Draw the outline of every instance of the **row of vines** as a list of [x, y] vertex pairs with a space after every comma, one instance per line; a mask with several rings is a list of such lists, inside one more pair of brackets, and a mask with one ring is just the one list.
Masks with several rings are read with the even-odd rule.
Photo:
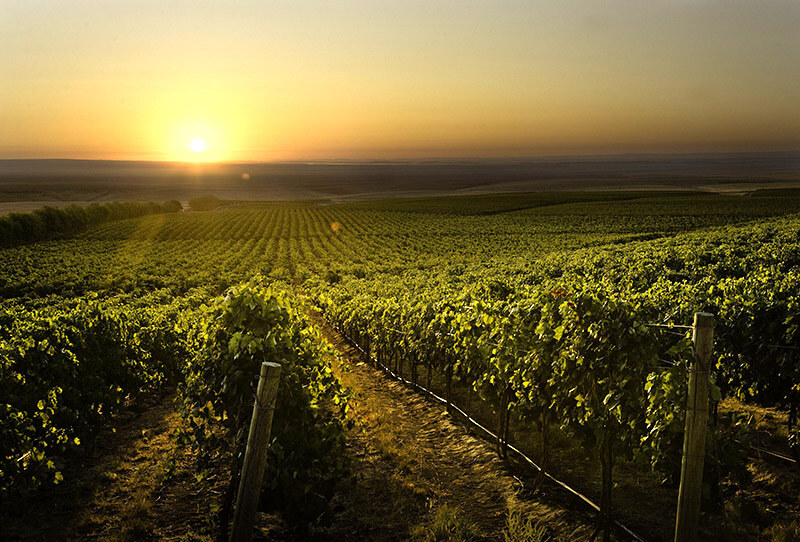
[[[598, 249], [545, 259], [535, 278], [530, 275], [515, 286], [489, 278], [450, 296], [425, 283], [353, 280], [335, 285], [320, 283], [307, 288], [327, 318], [387, 365], [407, 363], [415, 383], [422, 370], [446, 375], [448, 392], [452, 378], [470, 387], [498, 412], [499, 435], [507, 434], [509, 416], [527, 421], [541, 431], [540, 463], [549, 468], [548, 436], [553, 427], [573, 436], [599, 456], [602, 472], [601, 508], [606, 525], [610, 524], [611, 469], [617, 457], [644, 462], [676, 483], [680, 470], [687, 373], [691, 357], [689, 334], [679, 326], [670, 329], [669, 323], [690, 324], [693, 311], [704, 310], [718, 316], [713, 366], [712, 404], [717, 405], [726, 394], [796, 410], [800, 392], [800, 365], [796, 354], [800, 343], [798, 293], [800, 289], [797, 224], [790, 227], [754, 226], [738, 231], [738, 238], [721, 233], [684, 239], [679, 253], [674, 240], [628, 245], [623, 254], [608, 254], [616, 249]], [[744, 477], [741, 447], [747, 440], [747, 427], [732, 425], [710, 433], [706, 498], [719, 501], [719, 478], [734, 470]], [[664, 279], [664, 259], [681, 275], [681, 280]], [[789, 446], [798, 454], [798, 426], [790, 427]]]
[[[501, 436], [508, 432], [509, 416], [524, 420], [541, 433], [540, 462], [549, 465], [548, 439], [556, 430], [571, 436], [602, 460], [604, 514], [608, 521], [612, 468], [621, 458], [640, 463], [674, 481], [679, 468], [686, 372], [691, 350], [686, 333], [647, 324], [690, 324], [693, 311], [704, 310], [717, 315], [714, 367], [714, 403], [728, 395], [795, 412], [800, 394], [800, 306], [800, 220], [795, 216], [733, 226], [790, 203], [726, 208], [698, 196], [692, 201], [695, 214], [667, 201], [580, 202], [498, 214], [407, 212], [377, 205], [286, 206], [193, 213], [168, 213], [112, 222], [73, 237], [5, 248], [0, 253], [0, 448], [0, 493], [5, 497], [23, 488], [61, 481], [64, 458], [90, 444], [96, 428], [137, 397], [170, 383], [178, 384], [186, 426], [181, 440], [210, 462], [224, 455], [231, 463], [231, 488], [236, 480], [256, 369], [265, 358], [283, 363], [284, 369], [274, 427], [277, 435], [265, 484], [269, 502], [284, 502], [287, 512], [323, 517], [334, 483], [346, 470], [340, 455], [347, 395], [323, 361], [327, 354], [315, 328], [309, 324], [293, 291], [298, 284], [335, 324], [387, 363], [407, 363], [415, 380], [427, 370], [468, 386], [496, 410]], [[735, 424], [715, 431], [709, 497], [714, 499], [714, 479], [743, 464], [735, 443], [746, 441], [746, 429]], [[719, 228], [674, 235], [703, 225]], [[797, 450], [797, 424], [788, 435]]]
[[230, 462], [231, 481], [219, 522], [226, 525], [244, 449], [258, 367], [264, 360], [280, 362], [284, 370], [275, 414], [268, 472], [264, 483], [265, 503], [282, 511], [289, 525], [302, 526], [325, 515], [334, 486], [346, 471], [343, 433], [349, 397], [330, 369], [328, 348], [301, 311], [302, 304], [285, 288], [255, 276], [249, 282], [230, 288], [223, 297], [210, 299], [198, 291], [177, 299], [162, 291], [140, 299], [122, 295], [109, 299], [81, 298], [31, 311], [21, 306], [5, 309], [0, 316], [0, 397], [0, 502], [10, 505], [20, 493], [63, 480], [62, 467], [69, 457], [92, 448], [99, 429], [124, 408], [169, 385], [177, 385], [185, 423], [178, 440], [198, 454], [200, 468], [214, 461]]

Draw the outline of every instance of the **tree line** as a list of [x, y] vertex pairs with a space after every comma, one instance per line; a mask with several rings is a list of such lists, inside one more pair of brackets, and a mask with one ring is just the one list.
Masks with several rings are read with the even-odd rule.
[[13, 213], [0, 217], [0, 245], [11, 245], [36, 241], [64, 234], [72, 234], [101, 223], [153, 214], [179, 212], [183, 206], [176, 199], [161, 203], [151, 202], [114, 202], [103, 204], [94, 203], [88, 206], [72, 205], [62, 208], [47, 206], [29, 213]]

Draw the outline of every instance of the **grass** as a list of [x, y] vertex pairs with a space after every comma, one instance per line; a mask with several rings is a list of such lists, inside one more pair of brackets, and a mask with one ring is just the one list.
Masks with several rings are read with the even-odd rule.
[[[793, 540], [792, 522], [796, 517], [796, 503], [789, 502], [797, 492], [797, 476], [785, 465], [750, 460], [747, 466], [754, 482], [736, 490], [734, 480], [725, 479], [725, 510], [705, 520], [709, 529], [722, 540], [732, 541], [753, 538], [767, 539], [777, 536], [782, 540]], [[619, 459], [615, 465], [613, 503], [615, 516], [635, 531], [666, 539], [670, 537], [674, 523], [674, 505], [678, 489], [659, 484], [662, 477], [638, 462]], [[599, 463], [593, 454], [574, 444], [568, 435], [553, 427], [550, 434], [551, 456], [550, 472], [597, 501], [599, 482]], [[752, 419], [754, 443], [789, 454], [786, 448], [786, 413], [776, 409], [764, 408], [727, 399], [720, 409], [721, 418], [732, 410], [748, 413]], [[471, 388], [453, 379], [453, 401], [490, 429], [496, 429], [497, 414], [492, 406], [478, 397]], [[535, 425], [512, 416], [511, 441], [535, 460], [539, 458], [539, 434]], [[431, 389], [444, 397], [444, 376], [434, 371]], [[513, 534], [526, 532], [519, 524], [519, 518], [514, 517]], [[426, 386], [426, 373], [424, 369], [420, 372], [420, 384]], [[410, 369], [406, 362], [402, 376], [410, 379]], [[528, 540], [521, 533], [520, 537], [507, 540]], [[772, 523], [778, 526], [772, 534]], [[781, 509], [785, 517], [777, 515]], [[742, 494], [734, 497], [733, 492]]]
[[473, 523], [466, 519], [462, 510], [455, 506], [444, 504], [436, 509], [427, 523], [417, 527], [412, 533], [414, 540], [425, 542], [437, 542], [441, 541], [456, 542], [466, 542], [482, 540], [483, 538], [478, 529]]
[[554, 539], [550, 530], [539, 522], [526, 517], [518, 511], [510, 511], [507, 517], [506, 523], [506, 527], [503, 532], [504, 542], [550, 542]]
[[[459, 507], [446, 504], [443, 504], [436, 509], [426, 523], [417, 527], [412, 534], [415, 540], [423, 542], [437, 542], [441, 541], [456, 542], [465, 542], [481, 540], [485, 538], [478, 528], [466, 518], [464, 513]], [[506, 525], [502, 533], [504, 542], [552, 542], [554, 538], [551, 530], [538, 521], [527, 517], [519, 511], [509, 510], [507, 514]]]
[[782, 523], [776, 524], [766, 531], [766, 534], [772, 542], [800, 542], [800, 521], [795, 520], [787, 523]]
[[152, 517], [153, 505], [150, 495], [135, 495], [133, 499], [124, 505], [119, 517], [119, 522], [120, 528], [118, 532], [110, 533], [109, 540], [124, 541], [140, 540], [152, 535]]

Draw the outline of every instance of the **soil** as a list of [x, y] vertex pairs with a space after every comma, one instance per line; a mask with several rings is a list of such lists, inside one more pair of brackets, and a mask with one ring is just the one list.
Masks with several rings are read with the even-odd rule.
[[[351, 415], [356, 423], [347, 436], [354, 477], [342, 484], [333, 502], [335, 514], [331, 522], [312, 533], [319, 539], [391, 541], [428, 538], [449, 524], [436, 519], [444, 510], [475, 540], [501, 540], [509, 511], [516, 511], [561, 539], [587, 540], [593, 532], [593, 516], [579, 511], [582, 507], [554, 488], [535, 488], [534, 477], [515, 477], [490, 444], [470, 434], [466, 427], [453, 421], [440, 405], [432, 403], [362, 362], [352, 349], [328, 329], [325, 335], [339, 350], [343, 364], [337, 364], [339, 376], [355, 393]], [[168, 392], [117, 417], [98, 437], [91, 453], [70, 460], [61, 485], [30, 495], [16, 508], [25, 512], [0, 518], [2, 540], [214, 540], [217, 533], [217, 515], [229, 472], [220, 464], [199, 474], [194, 455], [175, 444], [174, 434], [180, 423], [173, 392]], [[259, 518], [257, 539], [282, 540], [287, 537], [279, 518], [263, 515]]]
[[[427, 399], [363, 361], [365, 357], [320, 320], [316, 321], [325, 334], [350, 364], [352, 371], [340, 373], [340, 378], [357, 392], [357, 404], [353, 414], [366, 428], [366, 443], [387, 440], [413, 461], [411, 475], [401, 472], [419, 488], [433, 489], [427, 505], [429, 519], [436, 507], [446, 503], [459, 502], [488, 538], [497, 537], [502, 530], [503, 502], [506, 511], [523, 509], [526, 517], [537, 519], [560, 540], [579, 540], [591, 534], [595, 515], [585, 504], [546, 484], [537, 485], [535, 475], [522, 465], [499, 460], [494, 447], [484, 439], [471, 436], [468, 429], [445, 414], [444, 407]], [[727, 499], [723, 508], [706, 514], [699, 534], [701, 540], [800, 540], [800, 473], [795, 465], [752, 451], [746, 465], [749, 480], [742, 483], [732, 479], [722, 481]], [[619, 461], [615, 468], [614, 513], [623, 523], [648, 540], [671, 540], [677, 490], [661, 485], [655, 473], [644, 471], [633, 462]], [[599, 469], [596, 460], [556, 433], [551, 436], [552, 453], [557, 450], [551, 470], [555, 475], [599, 502]], [[783, 412], [751, 406], [724, 404], [721, 413], [735, 406], [748, 411], [758, 420], [757, 431], [751, 435], [751, 443], [790, 455], [785, 446], [786, 416]], [[497, 412], [454, 380], [453, 399], [483, 423], [493, 428]], [[496, 479], [480, 489], [494, 496], [493, 505], [475, 504], [473, 495], [449, 469], [460, 470], [473, 481], [490, 472]], [[529, 453], [538, 449], [536, 430], [517, 421], [510, 440]], [[431, 389], [444, 396], [444, 381], [434, 372]], [[427, 521], [418, 515], [414, 522]], [[441, 486], [431, 485], [442, 479]]]
[[593, 532], [594, 517], [583, 510], [581, 503], [558, 487], [535, 486], [535, 474], [522, 478], [514, 475], [489, 442], [471, 434], [467, 427], [454, 421], [442, 406], [432, 402], [362, 361], [358, 352], [323, 322], [317, 321], [325, 337], [337, 348], [346, 364], [337, 371], [343, 383], [354, 390], [354, 404], [351, 414], [357, 425], [347, 437], [354, 461], [353, 469], [357, 476], [351, 487], [343, 488], [334, 501], [340, 513], [324, 533], [333, 538], [351, 540], [406, 540], [412, 537], [424, 538], [434, 527], [439, 507], [455, 508], [472, 529], [478, 539], [502, 540], [508, 514], [513, 511], [537, 523], [560, 540], [588, 540]]
[[20, 508], [25, 512], [15, 517], [4, 518], [0, 539], [7, 540], [210, 540], [214, 532], [211, 510], [216, 507], [223, 486], [221, 472], [209, 472], [202, 480], [195, 477], [194, 456], [175, 447], [173, 435], [180, 422], [174, 402], [174, 393], [168, 392], [136, 407], [118, 417], [99, 436], [90, 454], [70, 460], [61, 485], [29, 496]]
[[[354, 423], [347, 435], [353, 478], [341, 484], [333, 502], [334, 518], [312, 533], [317, 539], [394, 541], [411, 539], [430, 540], [443, 532], [459, 532], [474, 540], [501, 540], [510, 514], [519, 515], [560, 540], [589, 540], [594, 531], [595, 513], [563, 489], [537, 479], [536, 473], [521, 464], [500, 460], [494, 446], [448, 414], [444, 407], [391, 379], [370, 364], [336, 332], [317, 319], [325, 337], [338, 350], [337, 374], [353, 393], [351, 416]], [[0, 512], [0, 540], [215, 540], [217, 533], [217, 515], [229, 473], [223, 462], [201, 472], [192, 453], [175, 445], [174, 433], [181, 424], [172, 390], [133, 406], [100, 432], [91, 453], [69, 459], [61, 485], [28, 496], [14, 506], [16, 513]], [[800, 490], [796, 467], [752, 458], [748, 468], [754, 482], [739, 490], [737, 500], [709, 522], [705, 538], [736, 539], [765, 539], [767, 525], [789, 523], [783, 530], [798, 529], [792, 520], [800, 515], [795, 497]], [[256, 539], [281, 540], [288, 538], [279, 517], [260, 515]], [[587, 480], [593, 477], [587, 461], [576, 457], [567, 460], [569, 472], [582, 472]], [[633, 530], [649, 525], [641, 534], [659, 539], [655, 523], [638, 519]], [[626, 491], [617, 487], [619, 501], [627, 509]], [[776, 432], [784, 418], [774, 417]], [[735, 532], [723, 524], [738, 523]], [[773, 419], [763, 415], [762, 425]]]

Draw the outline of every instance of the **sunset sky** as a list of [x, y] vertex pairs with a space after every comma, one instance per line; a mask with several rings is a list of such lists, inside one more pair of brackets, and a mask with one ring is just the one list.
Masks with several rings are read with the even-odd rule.
[[263, 160], [544, 155], [643, 152], [790, 150], [800, 148], [800, 1], [794, 0], [656, 0], [460, 1], [424, 0], [218, 1], [178, 0], [136, 1], [0, 0], [0, 158], [49, 157], [175, 160]]

